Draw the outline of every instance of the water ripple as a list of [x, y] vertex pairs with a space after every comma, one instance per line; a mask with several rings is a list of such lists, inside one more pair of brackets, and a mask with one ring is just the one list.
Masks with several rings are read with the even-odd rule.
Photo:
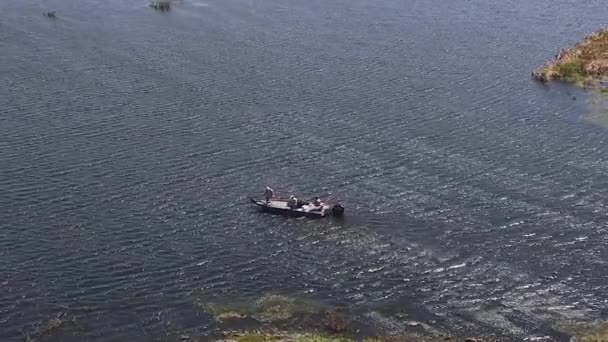
[[[576, 32], [557, 32], [544, 19], [547, 11], [566, 4], [529, 4], [514, 0], [496, 4], [455, 2], [439, 9], [424, 3], [376, 2], [295, 2], [276, 4], [245, 1], [217, 2], [182, 1], [171, 13], [159, 14], [139, 4], [115, 1], [56, 4], [58, 20], [41, 19], [42, 5], [33, 1], [6, 4], [2, 23], [0, 78], [6, 86], [0, 89], [0, 206], [0, 289], [0, 337], [8, 340], [19, 339], [18, 329], [39, 325], [66, 309], [84, 327], [83, 338], [140, 340], [169, 331], [210, 332], [215, 323], [195, 306], [196, 293], [239, 298], [277, 291], [303, 295], [360, 312], [381, 329], [396, 332], [407, 330], [407, 323], [386, 312], [395, 305], [433, 326], [463, 333], [495, 331], [516, 339], [547, 332], [551, 320], [605, 318], [606, 268], [605, 130], [571, 120], [578, 107], [564, 89], [546, 90], [529, 83], [527, 70], [602, 20], [599, 1], [551, 14]], [[267, 183], [283, 194], [321, 195], [342, 201], [349, 210], [345, 221], [314, 221], [263, 215], [247, 205], [248, 198]]]

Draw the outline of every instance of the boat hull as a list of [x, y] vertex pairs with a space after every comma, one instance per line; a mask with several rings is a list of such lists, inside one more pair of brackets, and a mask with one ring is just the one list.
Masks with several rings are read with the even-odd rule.
[[[281, 199], [274, 199], [267, 203], [265, 200], [258, 200], [253, 198], [249, 198], [251, 202], [259, 207], [266, 212], [288, 216], [297, 217], [322, 218], [332, 216], [342, 216], [335, 214], [339, 211], [333, 210], [333, 206], [329, 205], [322, 211], [319, 210], [309, 211], [304, 210], [302, 207], [295, 209], [288, 206], [289, 201]], [[341, 214], [344, 209], [340, 206], [342, 209], [339, 214]]]

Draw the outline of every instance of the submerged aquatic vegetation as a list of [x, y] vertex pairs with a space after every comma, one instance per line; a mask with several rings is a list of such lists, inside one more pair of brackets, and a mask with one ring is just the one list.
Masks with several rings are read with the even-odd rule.
[[32, 327], [28, 329], [21, 329], [20, 331], [23, 337], [26, 342], [35, 341], [43, 337], [49, 337], [55, 333], [63, 330], [67, 330], [71, 328], [75, 328], [77, 325], [75, 317], [68, 318], [65, 312], [59, 312], [56, 316], [51, 318], [46, 321], [42, 322], [38, 322]]
[[279, 294], [265, 294], [260, 297], [248, 298], [232, 298], [228, 300], [204, 300], [201, 296], [196, 300], [196, 304], [208, 313], [213, 315], [215, 319], [219, 324], [218, 328], [224, 332], [214, 341], [237, 342], [260, 342], [264, 341], [291, 342], [346, 342], [350, 341], [383, 342], [443, 341], [448, 340], [465, 342], [467, 339], [452, 338], [447, 335], [431, 329], [412, 329], [412, 331], [400, 329], [397, 335], [384, 335], [388, 332], [381, 328], [361, 322], [359, 315], [349, 309], [342, 309], [329, 306], [306, 299]]
[[225, 321], [233, 319], [242, 319], [247, 317], [245, 314], [233, 311], [225, 311], [227, 312], [222, 312], [214, 316], [217, 321]]
[[587, 111], [581, 115], [579, 119], [584, 120], [590, 123], [604, 127], [608, 129], [608, 89], [602, 88], [598, 89], [592, 89], [589, 93], [585, 98]]
[[286, 333], [274, 333], [252, 332], [245, 332], [241, 333], [237, 333], [224, 339], [225, 342], [264, 342], [268, 341], [285, 342], [346, 342], [353, 341], [355, 340], [340, 336], [328, 336], [316, 334]]
[[351, 318], [343, 314], [338, 313], [334, 311], [326, 311], [322, 320], [322, 324], [325, 329], [334, 333], [343, 333], [351, 330], [352, 326], [352, 322]]
[[559, 79], [579, 85], [591, 85], [596, 80], [608, 77], [608, 29], [603, 28], [586, 36], [578, 43], [575, 46], [561, 50], [555, 57], [554, 61], [547, 63], [536, 70], [532, 74], [533, 78], [543, 82], [555, 79]]
[[576, 342], [604, 342], [608, 341], [608, 322], [596, 322], [598, 323], [580, 324], [576, 324], [560, 329], [565, 331], [572, 336], [572, 340]]
[[249, 305], [241, 303], [227, 303], [221, 304], [210, 302], [204, 302], [200, 300], [196, 301], [196, 305], [206, 312], [212, 315], [217, 322], [222, 322], [235, 319], [242, 319], [247, 317], [251, 315], [253, 311], [251, 309]]
[[286, 296], [270, 294], [259, 298], [256, 302], [257, 311], [253, 318], [255, 318], [262, 322], [269, 322], [285, 320], [290, 318], [295, 313], [295, 300]]
[[216, 301], [206, 301], [202, 299], [196, 300], [196, 305], [208, 313], [214, 316], [214, 319], [219, 322], [230, 320], [251, 318], [259, 322], [268, 323], [285, 321], [292, 318], [297, 315], [316, 314], [322, 312], [326, 307], [314, 302], [303, 299], [277, 294], [266, 294], [260, 297], [251, 299], [242, 298], [238, 300]]
[[326, 335], [314, 333], [299, 333], [277, 332], [272, 333], [256, 331], [251, 332], [239, 332], [230, 334], [220, 341], [227, 342], [264, 342], [268, 341], [283, 342], [353, 342], [357, 341], [370, 342], [436, 342], [443, 341], [466, 342], [484, 342], [495, 341], [490, 339], [466, 338], [454, 338], [447, 336], [425, 336], [414, 334], [405, 334], [390, 336], [386, 336], [370, 337], [362, 339], [339, 335]]

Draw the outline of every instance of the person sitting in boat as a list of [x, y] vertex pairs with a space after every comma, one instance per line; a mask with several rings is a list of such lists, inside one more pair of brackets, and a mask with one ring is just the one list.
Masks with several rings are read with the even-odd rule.
[[290, 198], [289, 202], [289, 206], [293, 209], [296, 209], [298, 206], [298, 199], [293, 195], [291, 195]]
[[275, 197], [274, 196], [274, 190], [271, 188], [267, 186], [264, 192], [265, 200], [266, 198], [266, 203], [269, 203], [271, 198]]
[[320, 211], [322, 210], [321, 203], [318, 197], [316, 197], [304, 208], [306, 212], [316, 211]]

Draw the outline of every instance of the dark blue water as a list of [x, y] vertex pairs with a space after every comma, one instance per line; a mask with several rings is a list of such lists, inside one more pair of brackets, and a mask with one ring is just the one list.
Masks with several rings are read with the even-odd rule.
[[[383, 312], [398, 307], [439, 329], [461, 333], [490, 332], [515, 339], [552, 334], [554, 326], [563, 321], [587, 321], [608, 317], [607, 257], [608, 131], [578, 118], [585, 112], [584, 96], [564, 85], [541, 86], [529, 79], [530, 71], [604, 22], [604, 2], [506, 0], [495, 3], [475, 0], [433, 1], [406, 0], [336, 1], [183, 0], [167, 13], [152, 11], [145, 1], [30, 1], [3, 1], [0, 30], [0, 338], [5, 341], [22, 339], [19, 329], [35, 331], [58, 314], [77, 320], [76, 338], [101, 341], [171, 339], [180, 334], [206, 334], [218, 328], [212, 317], [194, 304], [202, 297], [231, 300], [277, 293], [310, 298], [334, 306], [348, 307], [381, 331], [397, 333], [408, 328], [406, 322]], [[344, 221], [311, 221], [263, 215], [248, 205], [248, 195], [259, 195], [268, 184], [281, 194], [320, 195], [344, 203], [348, 215]], [[45, 10], [57, 10], [56, 20], [41, 16]]]

